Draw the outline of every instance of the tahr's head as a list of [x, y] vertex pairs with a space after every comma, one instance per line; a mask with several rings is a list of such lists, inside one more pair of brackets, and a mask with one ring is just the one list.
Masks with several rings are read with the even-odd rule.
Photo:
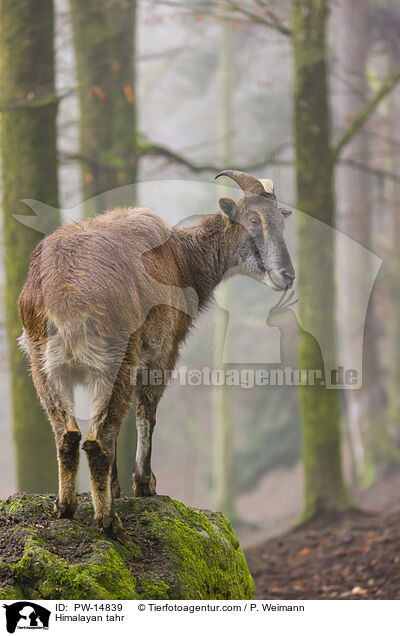
[[281, 291], [292, 287], [295, 276], [294, 269], [285, 242], [283, 234], [285, 219], [291, 212], [285, 209], [279, 208], [276, 197], [273, 191], [273, 183], [269, 180], [260, 180], [246, 173], [234, 170], [223, 170], [215, 178], [225, 175], [233, 179], [241, 188], [244, 192], [244, 197], [235, 201], [229, 198], [220, 198], [219, 203], [221, 210], [231, 221], [236, 223], [238, 259], [240, 266], [240, 271], [267, 284], [276, 291]]

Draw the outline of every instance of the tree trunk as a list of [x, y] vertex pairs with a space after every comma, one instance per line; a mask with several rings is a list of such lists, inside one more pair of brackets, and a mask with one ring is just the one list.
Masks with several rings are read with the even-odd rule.
[[[136, 183], [138, 157], [136, 135], [135, 67], [135, 30], [136, 0], [88, 0], [84, 3], [79, 0], [70, 0], [74, 41], [77, 64], [77, 78], [80, 89], [80, 153], [82, 160], [83, 199], [87, 199], [105, 193], [101, 200], [102, 206], [115, 206], [118, 200], [114, 193], [108, 199], [107, 192], [117, 187]], [[118, 436], [118, 465], [121, 488], [127, 493], [131, 490], [136, 440], [135, 414], [133, 407]], [[89, 201], [85, 207], [85, 216], [91, 216], [99, 211], [95, 203]], [[132, 188], [132, 205], [136, 204]]]
[[[377, 445], [377, 427], [379, 439], [383, 442], [382, 411], [382, 386], [377, 343], [377, 329], [373, 308], [373, 296], [370, 302], [367, 322], [365, 326], [363, 349], [363, 386], [359, 390], [346, 390], [347, 416], [357, 476], [362, 483], [369, 483], [375, 474], [377, 459], [375, 452]], [[368, 98], [368, 85], [366, 73], [369, 44], [368, 34], [369, 22], [369, 6], [364, 0], [350, 0], [339, 4], [336, 10], [338, 19], [336, 57], [337, 55], [340, 95], [338, 101], [338, 126], [344, 130], [363, 108]], [[350, 354], [358, 333], [364, 331], [364, 316], [359, 310], [369, 293], [369, 279], [368, 254], [363, 263], [358, 256], [354, 258], [353, 252], [349, 249], [338, 253], [337, 269], [338, 277], [338, 309], [337, 314], [340, 318], [340, 338], [344, 352]], [[373, 197], [370, 175], [348, 164], [337, 168], [338, 196], [337, 229], [369, 249], [373, 249], [371, 234], [372, 219], [371, 201]], [[367, 135], [361, 131], [348, 143], [341, 157], [367, 163], [366, 159], [370, 154]], [[358, 283], [354, 287], [354, 277]]]
[[[338, 68], [340, 95], [338, 102], [338, 126], [344, 130], [349, 123], [361, 110], [365, 103], [368, 91], [367, 87], [366, 68], [368, 45], [366, 40], [368, 23], [366, 3], [361, 0], [350, 0], [337, 6], [338, 20], [336, 53], [338, 61]], [[365, 173], [348, 165], [337, 167], [338, 194], [337, 199], [337, 228], [355, 240], [365, 245], [369, 245], [369, 223], [370, 219], [368, 178]], [[345, 351], [351, 351], [354, 335], [360, 328], [358, 308], [361, 304], [353, 294], [363, 295], [362, 275], [348, 250], [338, 254], [337, 264], [338, 280], [338, 314], [341, 318], [340, 328], [340, 340]], [[366, 466], [364, 392], [359, 389], [346, 391], [346, 405], [348, 425], [353, 452], [357, 481], [364, 481]], [[368, 154], [368, 142], [365, 134], [358, 134], [348, 144], [342, 155], [343, 159], [355, 158], [362, 161]], [[350, 289], [352, 278], [346, 274], [354, 269], [359, 284], [355, 289]]]
[[[213, 387], [214, 470], [215, 500], [216, 507], [233, 521], [236, 517], [234, 499], [235, 490], [233, 460], [233, 429], [231, 395], [228, 387], [224, 385]], [[222, 33], [219, 56], [218, 78], [220, 93], [220, 102], [218, 124], [218, 137], [221, 141], [220, 152], [222, 166], [230, 165], [232, 154], [232, 92], [233, 82], [232, 71], [233, 49], [233, 38], [232, 27], [229, 22], [224, 22], [221, 27]], [[226, 334], [227, 322], [225, 312], [217, 309], [214, 337], [214, 367], [225, 368], [223, 361], [224, 342]], [[220, 292], [224, 295], [220, 302], [224, 308], [228, 302], [228, 286], [223, 283]], [[219, 185], [219, 196], [231, 196], [223, 186]]]
[[[135, 73], [134, 61], [136, 0], [87, 0], [83, 3], [79, 0], [71, 0], [71, 9], [77, 68], [77, 79], [80, 91], [80, 108], [81, 112], [80, 127], [83, 192], [85, 200], [118, 187], [136, 182], [137, 170]], [[88, 208], [87, 215], [92, 212]]]
[[[325, 32], [326, 28], [327, 6], [326, 0], [294, 0], [292, 18], [294, 61], [294, 115], [298, 209], [330, 226], [334, 224], [333, 166], [330, 148], [330, 127], [328, 106]], [[300, 405], [303, 434], [303, 456], [305, 499], [302, 520], [308, 519], [322, 512], [347, 508], [350, 504], [342, 473], [339, 395], [337, 390], [316, 386], [300, 386]], [[335, 330], [334, 317], [335, 307], [333, 231], [329, 240], [321, 245], [304, 215], [299, 215], [298, 230], [298, 258], [297, 287], [300, 300], [300, 319], [306, 323], [314, 322], [320, 332], [328, 333], [332, 351], [325, 358], [333, 358], [335, 351]], [[299, 338], [299, 364], [302, 369], [320, 369], [320, 348], [313, 345], [314, 339]]]
[[[55, 491], [57, 482], [57, 462], [52, 430], [38, 400], [26, 362], [17, 346], [16, 339], [21, 333], [22, 327], [17, 314], [17, 299], [26, 278], [30, 254], [42, 236], [33, 230], [19, 223], [12, 217], [12, 213], [27, 213], [21, 199], [35, 199], [58, 208], [57, 158], [56, 151], [56, 101], [51, 99], [54, 95], [53, 9], [51, 0], [0, 0], [1, 40], [0, 70], [2, 91], [1, 104], [4, 111], [1, 116], [2, 194], [5, 267], [5, 318], [8, 333], [13, 416], [13, 429], [15, 445], [18, 489], [32, 492]], [[35, 105], [35, 100], [50, 98], [48, 105]]]
[[[388, 303], [386, 322], [388, 347], [387, 351], [388, 359], [388, 377], [387, 381], [388, 399], [388, 420], [391, 432], [400, 447], [400, 331], [399, 327], [400, 307], [400, 258], [399, 254], [400, 226], [399, 210], [400, 200], [400, 183], [391, 181], [387, 183], [385, 189], [385, 200], [389, 208], [389, 213], [391, 218], [390, 237], [388, 248], [388, 291], [387, 295]], [[386, 137], [389, 141], [386, 153], [386, 160], [387, 168], [394, 174], [400, 174], [400, 153], [396, 139], [396, 133], [398, 125], [400, 110], [400, 87], [397, 87], [390, 96], [388, 104]], [[390, 70], [398, 64], [400, 45], [396, 45], [390, 52], [390, 60], [389, 64]]]

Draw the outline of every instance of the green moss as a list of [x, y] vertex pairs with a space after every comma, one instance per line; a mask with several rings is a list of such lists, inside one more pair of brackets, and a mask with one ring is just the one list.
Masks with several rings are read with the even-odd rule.
[[[52, 553], [40, 538], [31, 537], [26, 543], [23, 558], [11, 569], [15, 577], [21, 584], [22, 590], [26, 586], [30, 592], [29, 596], [36, 599], [47, 598], [69, 598], [74, 599], [87, 598], [110, 599], [126, 599], [137, 598], [135, 591], [135, 583], [120, 556], [114, 548], [105, 541], [98, 541], [89, 558], [83, 564], [70, 564], [69, 559], [60, 557]], [[33, 579], [36, 583], [35, 588], [30, 587]]]
[[[218, 515], [213, 515], [212, 521], [201, 511], [186, 508], [178, 502], [170, 501], [180, 513], [178, 517], [169, 516], [160, 520], [155, 512], [149, 514], [151, 530], [170, 552], [171, 561], [176, 567], [172, 585], [174, 591], [183, 590], [186, 598], [208, 598], [212, 599], [239, 598], [244, 590], [250, 599], [253, 593], [252, 581], [247, 569], [246, 563], [238, 541], [228, 521]], [[232, 552], [237, 557], [232, 562], [228, 561]], [[227, 579], [229, 575], [229, 596], [227, 597]], [[184, 568], [178, 567], [180, 563], [184, 563]]]
[[137, 591], [140, 592], [139, 598], [150, 600], [151, 599], [161, 600], [170, 598], [169, 593], [170, 587], [160, 576], [154, 575], [153, 576], [146, 574], [142, 576], [137, 576]]
[[6, 585], [2, 587], [0, 587], [0, 600], [18, 600], [23, 598], [23, 594], [20, 589], [15, 586], [10, 585]]
[[78, 521], [54, 519], [52, 511], [53, 496], [17, 494], [0, 503], [0, 518], [6, 522], [0, 527], [0, 538], [9, 548], [0, 564], [0, 598], [65, 599], [232, 599], [252, 598], [254, 586], [237, 538], [229, 522], [219, 513], [192, 509], [168, 497], [134, 498], [122, 498], [116, 502], [117, 511], [123, 522], [125, 531], [122, 542], [106, 539], [93, 524], [93, 508], [88, 494], [78, 496]]

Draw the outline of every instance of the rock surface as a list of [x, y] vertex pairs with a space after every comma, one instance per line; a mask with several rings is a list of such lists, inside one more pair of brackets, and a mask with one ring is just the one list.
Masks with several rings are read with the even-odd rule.
[[165, 496], [142, 498], [122, 497], [116, 501], [116, 508], [125, 528], [121, 540], [108, 540], [93, 524], [93, 509], [89, 494], [78, 495], [78, 520], [55, 519], [53, 513], [54, 495], [42, 495], [19, 493], [0, 503], [0, 599], [249, 599], [253, 597], [254, 585], [237, 538], [230, 524], [221, 514], [193, 509]]

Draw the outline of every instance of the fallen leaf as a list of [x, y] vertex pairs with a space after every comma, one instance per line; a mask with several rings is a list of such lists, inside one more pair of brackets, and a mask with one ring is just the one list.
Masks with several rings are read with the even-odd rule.
[[351, 593], [354, 594], [362, 595], [367, 594], [367, 590], [359, 586], [356, 586], [352, 588]]

